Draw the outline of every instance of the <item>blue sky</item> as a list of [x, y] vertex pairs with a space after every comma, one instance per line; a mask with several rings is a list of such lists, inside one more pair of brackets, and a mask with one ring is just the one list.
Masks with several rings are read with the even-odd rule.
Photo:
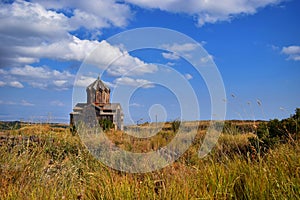
[[[82, 91], [80, 98], [76, 96], [75, 100], [84, 100], [85, 87], [103, 73], [102, 69], [80, 72], [83, 61], [98, 47], [102, 54], [96, 62], [100, 65], [113, 56], [123, 55], [123, 59], [116, 61], [115, 67], [103, 74], [102, 79], [114, 90], [118, 85], [128, 89], [135, 87], [135, 92], [128, 101], [130, 116], [125, 116], [127, 123], [143, 118], [143, 121], [152, 121], [157, 114], [159, 121], [172, 120], [181, 117], [180, 104], [170, 89], [151, 83], [150, 78], [156, 75], [159, 64], [167, 66], [183, 75], [195, 92], [199, 102], [200, 117], [188, 116], [184, 120], [211, 119], [211, 108], [210, 95], [202, 78], [185, 59], [176, 57], [174, 46], [166, 50], [145, 49], [139, 51], [127, 52], [126, 48], [109, 43], [109, 38], [124, 31], [144, 27], [158, 27], [171, 29], [183, 33], [202, 45], [216, 65], [222, 77], [226, 93], [227, 119], [267, 119], [288, 117], [296, 107], [300, 107], [300, 36], [300, 26], [299, 17], [300, 2], [295, 0], [269, 0], [255, 1], [237, 0], [215, 1], [194, 0], [184, 1], [132, 0], [116, 1], [112, 0], [70, 1], [59, 1], [33, 0], [35, 1], [1, 1], [0, 8], [0, 86], [0, 120], [11, 120], [67, 122], [74, 103], [73, 86]], [[180, 48], [186, 51], [189, 46], [181, 44]], [[134, 71], [134, 66], [141, 66]], [[128, 71], [133, 73], [124, 75]], [[195, 109], [191, 107], [191, 113]]]

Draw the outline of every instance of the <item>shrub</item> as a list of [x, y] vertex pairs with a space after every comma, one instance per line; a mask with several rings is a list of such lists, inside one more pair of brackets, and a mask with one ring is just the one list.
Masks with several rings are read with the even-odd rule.
[[172, 126], [172, 129], [174, 133], [177, 132], [180, 126], [181, 122], [179, 120], [175, 120], [171, 122]]
[[103, 130], [104, 131], [109, 130], [115, 127], [114, 126], [114, 125], [112, 121], [108, 119], [101, 119], [103, 120], [99, 120], [99, 123]]
[[250, 144], [256, 148], [257, 152], [263, 153], [267, 152], [270, 148], [273, 148], [276, 144], [283, 143], [291, 142], [294, 143], [297, 138], [299, 134], [300, 116], [300, 108], [296, 108], [296, 113], [289, 118], [281, 120], [275, 119], [271, 120], [267, 123], [263, 123], [259, 124], [257, 131], [257, 138], [250, 138], [249, 140]]

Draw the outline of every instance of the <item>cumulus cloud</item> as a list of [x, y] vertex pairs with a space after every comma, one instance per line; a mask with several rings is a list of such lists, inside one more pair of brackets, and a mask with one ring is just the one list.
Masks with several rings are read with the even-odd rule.
[[12, 81], [11, 83], [10, 81], [8, 85], [12, 87], [19, 88], [23, 88], [24, 87], [23, 84], [18, 81]]
[[166, 44], [162, 45], [162, 49], [163, 48], [172, 52], [182, 53], [186, 52], [190, 52], [194, 50], [198, 47], [196, 44], [192, 43], [184, 43], [182, 44], [176, 43], [172, 44]]
[[109, 75], [114, 76], [121, 76], [127, 73], [130, 73], [130, 75], [142, 75], [146, 73], [155, 73], [158, 69], [156, 65], [150, 63], [146, 63], [138, 58], [132, 56], [122, 47], [114, 46], [108, 43], [107, 41], [103, 40], [99, 44], [92, 54], [87, 57], [86, 62], [96, 64], [100, 68], [106, 70]]
[[0, 81], [0, 87], [2, 87], [6, 85], [6, 83], [2, 81]]
[[73, 76], [70, 72], [66, 71], [63, 71], [61, 72], [57, 70], [53, 70], [45, 66], [38, 67], [34, 67], [29, 65], [24, 66], [26, 67], [14, 67], [7, 72], [13, 75], [22, 76], [31, 78], [46, 79], [52, 78], [63, 79], [70, 77], [74, 77]]
[[0, 14], [1, 18], [0, 29], [2, 34], [6, 33], [5, 34], [10, 36], [19, 38], [20, 36], [27, 37], [33, 37], [31, 41], [35, 40], [40, 36], [44, 37], [43, 39], [55, 39], [59, 37], [64, 37], [66, 32], [67, 31], [72, 30], [68, 24], [68, 17], [60, 13], [54, 12], [56, 11], [47, 10], [39, 4], [32, 3], [25, 1], [16, 1], [11, 4], [7, 4], [3, 3], [0, 4]]
[[62, 14], [57, 13], [53, 11], [49, 11], [45, 9], [40, 5], [24, 1], [17, 1], [10, 4], [0, 3], [0, 33], [1, 31], [0, 39], [1, 45], [0, 49], [1, 55], [0, 53], [1, 66], [16, 65], [20, 63], [30, 63], [37, 62], [39, 58], [26, 51], [27, 48], [34, 47], [41, 45], [45, 46], [50, 43], [57, 42], [68, 37], [67, 31], [70, 31], [67, 21], [67, 17]]
[[188, 0], [184, 1], [180, 0], [170, 0], [166, 1], [156, 0], [125, 0], [126, 2], [134, 4], [144, 8], [154, 9], [158, 9], [169, 12], [176, 13], [186, 13], [195, 17], [196, 17], [198, 26], [202, 26], [207, 23], [215, 23], [219, 21], [228, 21], [237, 16], [241, 14], [255, 14], [259, 8], [265, 7], [269, 5], [279, 4], [281, 2], [286, 1], [284, 0], [229, 0], [218, 1], [216, 0]]
[[66, 80], [54, 80], [53, 83], [55, 86], [60, 87], [64, 86], [68, 81]]
[[[63, 1], [59, 3], [52, 1], [35, 1], [31, 2], [21, 1], [16, 1], [11, 4], [0, 4], [0, 40], [1, 44], [0, 51], [0, 67], [17, 67], [11, 73], [15, 75], [29, 74], [33, 77], [44, 78], [48, 77], [52, 73], [41, 68], [29, 68], [29, 64], [38, 62], [42, 58], [70, 61], [70, 60], [81, 61], [88, 57], [88, 62], [95, 64], [100, 68], [105, 69], [113, 60], [114, 62], [107, 71], [111, 76], [119, 76], [129, 71], [133, 74], [141, 75], [145, 73], [151, 73], [157, 71], [157, 66], [146, 63], [138, 58], [132, 56], [124, 49], [110, 44], [104, 40], [100, 42], [95, 40], [81, 39], [69, 33], [71, 31], [83, 27], [88, 29], [101, 28], [109, 26], [124, 26], [127, 22], [126, 16], [129, 16], [129, 7], [124, 4], [120, 4], [113, 1], [97, 1], [92, 0], [88, 2], [74, 1]], [[46, 84], [33, 82], [31, 86], [42, 88]], [[68, 9], [72, 12], [71, 18], [62, 13]], [[57, 86], [64, 85], [63, 81], [59, 80], [52, 83]], [[25, 65], [25, 69], [19, 68]], [[88, 56], [92, 53], [92, 56]]]
[[91, 83], [95, 81], [95, 78], [94, 77], [84, 76], [82, 75], [78, 77], [75, 82], [75, 86], [80, 87], [86, 87], [91, 84]]
[[[176, 13], [186, 13], [196, 16], [199, 25], [225, 20], [229, 20], [240, 13], [247, 14], [254, 14], [258, 8], [279, 3], [284, 0], [264, 0], [260, 1], [254, 0], [235, 0], [215, 1], [193, 0], [184, 1], [174, 0], [165, 1], [151, 0], [127, 0], [123, 1], [109, 0], [93, 0], [85, 1], [67, 0], [57, 1], [39, 0], [25, 1], [17, 0], [10, 3], [0, 3], [0, 67], [7, 67], [0, 69], [1, 80], [0, 87], [6, 86], [19, 88], [23, 88], [25, 83], [33, 87], [43, 89], [53, 88], [59, 90], [64, 90], [72, 87], [75, 76], [67, 71], [50, 69], [45, 66], [34, 67], [30, 64], [38, 62], [43, 58], [69, 61], [71, 60], [82, 61], [93, 52], [87, 61], [97, 65], [101, 69], [105, 69], [108, 65], [107, 74], [117, 77], [124, 75], [142, 75], [146, 73], [154, 73], [158, 70], [156, 65], [144, 61], [131, 55], [123, 48], [111, 45], [105, 40], [101, 41], [91, 40], [89, 35], [85, 39], [76, 37], [73, 32], [79, 29], [87, 30], [98, 36], [103, 28], [116, 27], [125, 27], [132, 16], [130, 3], [145, 8], [154, 8]], [[195, 44], [169, 44], [164, 47], [172, 53], [163, 53], [164, 57], [170, 60], [179, 59], [178, 55], [189, 56], [190, 52], [196, 48]], [[118, 82], [131, 85], [148, 84], [141, 79], [126, 78], [122, 77]], [[293, 53], [290, 47], [285, 47], [282, 52], [288, 55], [290, 59], [299, 60], [299, 53]], [[76, 81], [78, 85], [84, 86], [92, 82], [91, 78], [82, 77]], [[109, 83], [112, 87], [115, 84]]]
[[[41, 58], [45, 58], [70, 61], [69, 60], [81, 61], [93, 50], [100, 44], [96, 41], [82, 40], [74, 36], [70, 36], [59, 41], [48, 44], [42, 43], [38, 43], [26, 44], [27, 42], [25, 41], [18, 44], [17, 43], [13, 44], [13, 43], [8, 46], [4, 46], [0, 47], [0, 51], [8, 52], [0, 55], [0, 60], [3, 61], [0, 65], [5, 67], [14, 66], [20, 66], [23, 64], [28, 64], [38, 62]], [[0, 42], [4, 39], [0, 37]]]
[[147, 80], [143, 79], [135, 79], [128, 77], [121, 77], [116, 79], [115, 78], [115, 83], [118, 84], [130, 86], [137, 87], [147, 88], [151, 88], [154, 87], [154, 84], [151, 82]]
[[70, 18], [70, 23], [76, 28], [81, 27], [85, 27], [91, 29], [108, 27], [112, 26], [123, 27], [127, 25], [129, 20], [132, 16], [130, 11], [130, 7], [126, 4], [120, 3], [114, 0], [91, 0], [87, 1], [67, 0], [56, 1], [40, 0], [33, 0], [33, 2], [37, 3], [43, 6], [48, 9], [53, 9], [58, 11], [65, 10], [73, 15]]
[[[154, 87], [154, 84], [151, 82], [147, 80], [143, 79], [135, 79], [130, 77], [124, 76], [123, 77], [119, 77], [115, 79], [114, 79], [113, 83], [104, 81], [102, 80], [108, 87], [113, 88], [119, 85], [130, 86], [135, 87], [150, 88]], [[80, 87], [86, 87], [96, 80], [95, 77], [93, 77], [81, 75], [82, 76], [77, 77], [76, 81], [75, 82], [75, 86]]]
[[180, 59], [180, 55], [179, 57], [176, 53], [164, 53], [166, 52], [162, 53], [162, 56], [166, 59], [172, 60], [176, 60]]
[[[186, 43], [178, 44], [180, 43], [176, 43], [172, 44], [164, 44], [160, 47], [167, 50], [171, 52], [173, 53], [171, 54], [178, 56], [178, 59], [180, 55], [181, 56], [185, 58], [191, 58], [192, 56], [195, 52], [198, 47], [199, 49], [199, 46], [195, 43]], [[171, 57], [170, 54], [169, 57]], [[177, 57], [173, 57], [175, 58]], [[174, 60], [176, 59], [172, 59]]]
[[[113, 0], [104, 1], [92, 0], [85, 2], [74, 0], [51, 1], [45, 0], [34, 0], [30, 2], [18, 0], [10, 4], [8, 3], [1, 3], [0, 11], [2, 20], [1, 27], [7, 27], [7, 31], [13, 35], [26, 34], [29, 36], [37, 36], [41, 35], [56, 38], [60, 36], [65, 36], [66, 31], [71, 31], [83, 27], [89, 30], [105, 28], [113, 26], [122, 27], [126, 26], [131, 16], [130, 7], [125, 4], [120, 4]], [[12, 32], [16, 28], [22, 32]]]
[[[171, 52], [172, 53], [162, 53], [162, 56], [167, 59], [172, 60], [176, 60], [180, 58], [180, 56], [181, 56], [188, 59], [194, 58], [193, 59], [197, 58], [197, 63], [202, 65], [203, 64], [209, 63], [210, 61], [214, 61], [214, 59], [213, 55], [207, 54], [202, 51], [201, 46], [202, 45], [199, 46], [195, 43], [181, 43], [183, 44], [178, 43], [174, 43], [172, 44], [164, 44], [160, 47], [162, 48]], [[196, 57], [199, 57], [199, 52], [201, 52], [205, 54], [203, 55], [199, 59]]]
[[162, 53], [162, 56], [171, 60], [177, 60], [177, 57], [179, 60], [180, 56], [181, 56], [185, 58], [190, 58], [194, 55], [197, 50], [196, 49], [200, 47], [195, 43], [181, 43], [183, 44], [178, 43], [174, 43], [172, 44], [164, 44], [160, 47], [162, 48], [171, 52], [172, 53]]
[[0, 75], [1, 79], [5, 81], [2, 85], [5, 86], [5, 85], [18, 88], [23, 88], [24, 86], [20, 81], [24, 82], [31, 86], [35, 88], [44, 89], [48, 89], [52, 88], [58, 90], [65, 90], [70, 88], [74, 79], [74, 75], [67, 71], [60, 71], [53, 69], [51, 69], [45, 66], [38, 67], [34, 67], [29, 65], [24, 66], [26, 67], [14, 67], [5, 71], [6, 70], [2, 70], [3, 72], [1, 76]]
[[69, 33], [83, 27], [92, 33], [94, 28], [96, 33], [103, 27], [117, 26], [121, 27], [126, 25], [131, 14], [128, 5], [116, 3], [115, 1], [104, 1], [92, 0], [87, 2], [75, 1], [45, 1], [41, 0], [32, 2], [22, 1], [15, 1], [12, 3], [0, 3], [0, 40], [1, 44], [0, 51], [0, 67], [20, 66], [37, 62], [42, 58], [46, 58], [64, 60], [72, 60], [81, 61], [95, 48], [100, 44], [99, 42], [85, 39], [81, 39]]
[[[0, 87], [8, 86], [18, 88], [23, 88], [24, 86], [21, 82], [25, 83], [30, 86], [34, 88], [43, 89], [65, 90], [70, 89], [74, 86], [81, 87], [86, 87], [90, 84], [96, 80], [96, 78], [91, 76], [80, 75], [79, 74], [75, 81], [75, 74], [73, 74], [68, 71], [60, 71], [55, 69], [51, 69], [46, 66], [35, 67], [28, 65], [24, 67], [14, 67], [10, 69], [6, 70], [2, 70], [0, 75], [1, 79], [0, 83]], [[117, 82], [117, 84], [135, 86], [140, 86], [145, 88], [154, 86], [149, 81], [142, 79], [135, 79], [127, 77], [122, 77], [114, 79], [114, 83], [108, 82], [102, 80], [108, 87], [113, 88]]]
[[34, 106], [34, 104], [29, 102], [25, 100], [21, 100], [20, 102], [12, 101], [6, 101], [0, 100], [0, 104], [5, 105], [12, 105], [27, 106]]
[[[88, 86], [97, 79], [94, 77], [82, 75], [80, 75], [80, 77], [79, 75], [75, 81], [74, 85], [77, 87], [84, 87], [84, 88]], [[110, 88], [112, 88], [116, 86], [112, 83], [102, 80], [102, 82], [108, 86]]]
[[9, 87], [20, 88], [24, 88], [23, 84], [21, 82], [17, 81], [10, 81], [8, 82], [0, 81], [0, 87], [8, 86]]
[[295, 46], [295, 45], [293, 46], [283, 47], [281, 52], [286, 55], [289, 57], [287, 59], [289, 60], [300, 61], [300, 46]]
[[[45, 58], [61, 60], [70, 60], [81, 61], [89, 55], [94, 49], [98, 49], [97, 56], [91, 58], [93, 62], [97, 64], [102, 68], [111, 62], [111, 58], [119, 58], [114, 63], [107, 71], [111, 76], [119, 76], [129, 71], [134, 74], [141, 75], [145, 73], [152, 73], [157, 70], [157, 66], [145, 62], [135, 57], [129, 55], [126, 51], [121, 48], [110, 45], [105, 41], [99, 42], [95, 40], [84, 39], [80, 39], [71, 33], [81, 28], [90, 32], [94, 35], [101, 34], [102, 28], [117, 27], [125, 27], [132, 17], [130, 3], [145, 8], [157, 8], [168, 12], [187, 13], [196, 16], [200, 25], [208, 22], [213, 23], [217, 21], [228, 20], [233, 16], [243, 13], [250, 14], [255, 13], [257, 9], [272, 4], [279, 3], [284, 0], [264, 0], [260, 1], [254, 0], [249, 1], [245, 0], [239, 1], [235, 0], [215, 1], [193, 0], [184, 1], [174, 0], [167, 1], [149, 0], [126, 0], [121, 2], [114, 0], [95, 0], [83, 1], [69, 0], [55, 1], [41, 0], [25, 1], [17, 0], [10, 3], [0, 3], [0, 40], [1, 44], [0, 51], [0, 67], [18, 67], [38, 62], [41, 58]], [[195, 48], [193, 44], [173, 44], [173, 46], [168, 46], [170, 51], [181, 53], [191, 51]], [[178, 59], [178, 54], [164, 53], [163, 56], [168, 59], [173, 60]], [[42, 87], [42, 84], [35, 83], [34, 85]], [[55, 82], [54, 84], [58, 85], [63, 82]]]

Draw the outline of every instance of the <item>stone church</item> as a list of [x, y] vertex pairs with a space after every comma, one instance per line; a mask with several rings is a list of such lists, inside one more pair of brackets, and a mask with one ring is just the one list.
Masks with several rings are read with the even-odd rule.
[[86, 88], [87, 98], [87, 103], [77, 103], [73, 110], [70, 114], [70, 123], [72, 127], [75, 123], [81, 121], [87, 124], [93, 121], [97, 120], [97, 123], [102, 120], [106, 119], [112, 122], [116, 130], [123, 130], [123, 112], [120, 103], [110, 103], [110, 88], [103, 83], [98, 76], [98, 79], [93, 82]]

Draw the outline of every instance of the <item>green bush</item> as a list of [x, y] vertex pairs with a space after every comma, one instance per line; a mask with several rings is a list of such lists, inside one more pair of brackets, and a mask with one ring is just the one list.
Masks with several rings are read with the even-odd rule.
[[99, 123], [103, 130], [104, 131], [109, 130], [115, 127], [114, 126], [114, 125], [112, 121], [108, 119], [101, 119], [103, 120], [99, 120]]
[[179, 120], [175, 120], [171, 122], [172, 126], [172, 129], [174, 133], [177, 132], [180, 126], [181, 122]]
[[273, 148], [276, 144], [289, 142], [294, 143], [297, 139], [299, 135], [299, 128], [298, 128], [300, 124], [300, 108], [297, 108], [295, 114], [290, 117], [286, 119], [280, 120], [277, 119], [271, 120], [267, 123], [263, 123], [259, 124], [257, 131], [257, 138], [250, 138], [249, 140], [250, 144], [256, 148], [257, 152], [263, 153], [267, 152], [270, 148]]

